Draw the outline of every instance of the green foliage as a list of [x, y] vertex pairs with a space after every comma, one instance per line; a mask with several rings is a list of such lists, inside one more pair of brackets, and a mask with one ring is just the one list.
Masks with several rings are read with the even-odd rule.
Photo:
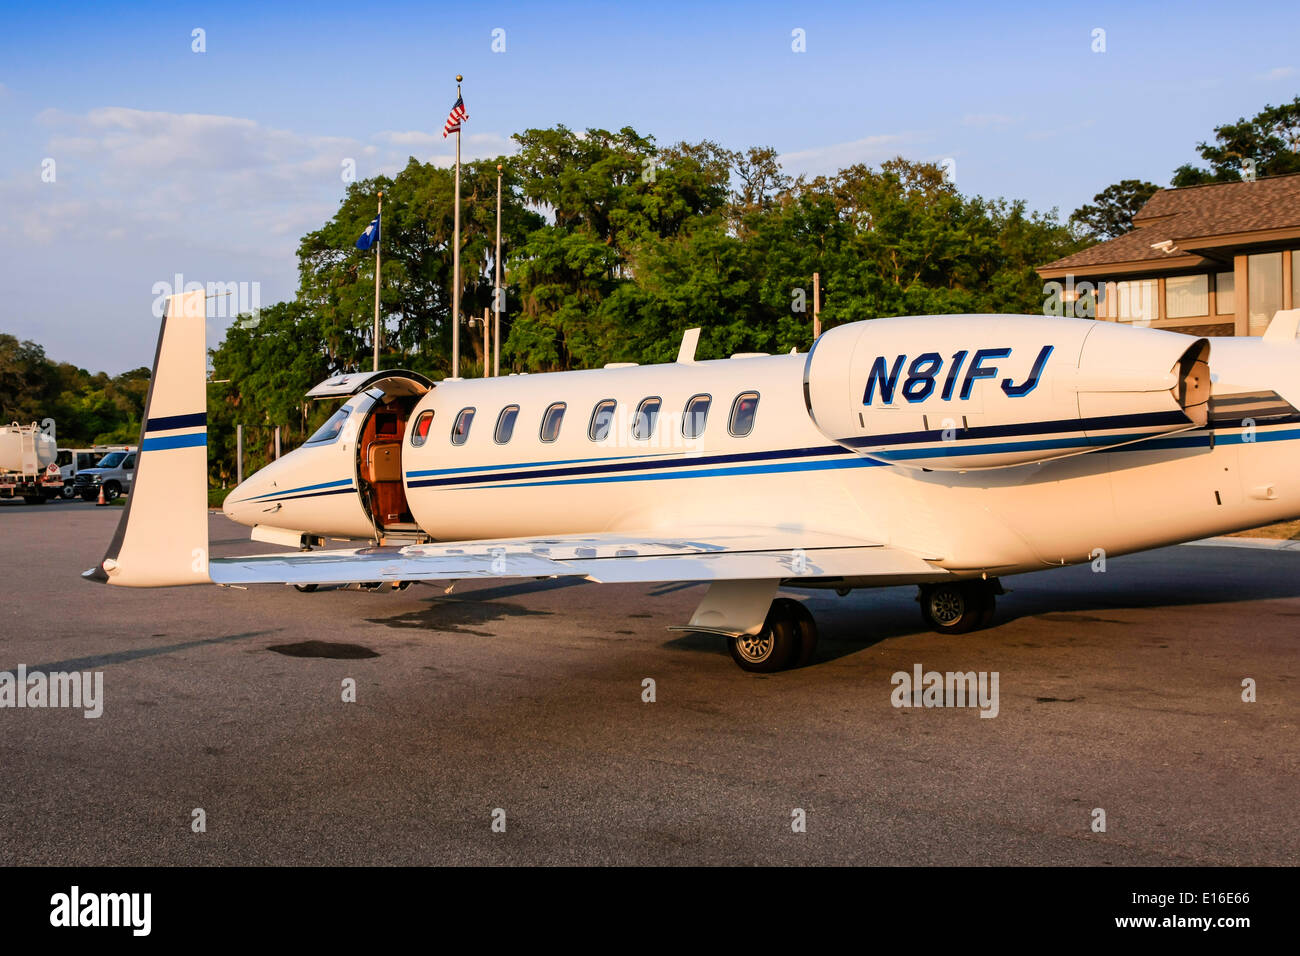
[[1244, 169], [1243, 160], [1255, 160], [1255, 175], [1260, 177], [1300, 172], [1300, 95], [1290, 102], [1275, 106], [1267, 105], [1254, 117], [1216, 127], [1214, 144], [1200, 143], [1196, 150], [1208, 165], [1208, 169], [1185, 164], [1175, 170], [1171, 185], [1176, 187], [1241, 180]]
[[139, 438], [142, 415], [149, 384], [150, 369], [140, 368], [112, 377], [102, 373], [93, 374], [67, 363], [55, 363], [47, 358], [42, 347], [31, 341], [19, 341], [15, 336], [0, 333], [0, 422], [7, 424], [14, 421], [24, 424], [54, 418], [58, 443], [62, 447], [115, 443], [135, 443]]
[[1081, 206], [1070, 216], [1070, 222], [1084, 228], [1090, 236], [1097, 240], [1112, 239], [1133, 230], [1133, 218], [1160, 187], [1142, 180], [1127, 179], [1110, 186], [1094, 196], [1093, 203]]

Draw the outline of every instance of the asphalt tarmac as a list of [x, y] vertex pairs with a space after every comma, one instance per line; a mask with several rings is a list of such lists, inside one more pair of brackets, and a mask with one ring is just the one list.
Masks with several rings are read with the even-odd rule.
[[[1297, 864], [1300, 552], [1190, 545], [1110, 560], [1104, 574], [1083, 566], [1008, 578], [992, 629], [947, 638], [924, 630], [911, 587], [807, 597], [821, 630], [819, 653], [812, 667], [763, 677], [739, 671], [719, 638], [666, 631], [689, 617], [704, 588], [690, 585], [606, 586], [555, 581], [413, 587], [401, 593], [195, 588], [142, 591], [99, 586], [78, 578], [102, 556], [121, 509], [59, 502], [43, 506], [0, 503], [0, 671], [102, 671], [103, 716], [88, 719], [77, 709], [0, 709], [0, 864], [1085, 864], [1094, 865]], [[998, 673], [998, 713], [990, 720], [971, 707], [894, 707], [892, 674], [922, 670]], [[213, 555], [257, 552], [245, 529], [212, 515]], [[1254, 680], [1256, 702], [1242, 701], [1244, 679]], [[643, 701], [645, 678], [653, 679], [654, 702]], [[344, 702], [346, 680], [355, 681], [355, 702]]]

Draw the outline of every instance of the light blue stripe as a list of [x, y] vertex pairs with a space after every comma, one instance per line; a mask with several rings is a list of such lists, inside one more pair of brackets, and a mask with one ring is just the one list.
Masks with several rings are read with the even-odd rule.
[[315, 490], [352, 484], [352, 478], [343, 479], [325, 482], [294, 488], [282, 491], [279, 490], [243, 500], [258, 500], [271, 497], [281, 497], [305, 491]]
[[524, 469], [540, 467], [593, 463], [611, 461], [628, 461], [671, 457], [673, 452], [656, 455], [617, 456], [548, 461], [526, 462], [440, 469], [413, 471], [405, 473], [407, 479], [434, 476], [467, 474], [508, 469]]
[[206, 446], [207, 441], [206, 431], [192, 434], [155, 438], [145, 438], [141, 445], [141, 451], [150, 451], [189, 447], [197, 447]]
[[509, 488], [617, 482], [644, 481], [775, 473], [869, 467], [887, 467], [887, 463], [862, 458], [858, 459], [836, 459], [808, 462], [792, 462], [767, 465], [720, 468], [700, 468], [678, 471], [624, 474], [586, 478], [471, 486], [454, 486], [462, 490], [481, 490], [485, 488]]

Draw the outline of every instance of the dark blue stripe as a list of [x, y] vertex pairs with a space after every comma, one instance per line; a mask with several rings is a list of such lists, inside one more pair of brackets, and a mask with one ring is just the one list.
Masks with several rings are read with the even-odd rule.
[[157, 438], [145, 438], [141, 445], [141, 451], [149, 451], [173, 449], [177, 448], [206, 446], [207, 442], [206, 432], [173, 436]]
[[258, 500], [270, 498], [283, 497], [287, 495], [293, 495], [299, 492], [312, 491], [318, 489], [331, 488], [347, 484], [349, 491], [352, 485], [352, 478], [317, 483], [284, 490], [271, 492], [243, 500]]
[[545, 469], [530, 469], [487, 476], [481, 475], [464, 475], [415, 481], [408, 481], [408, 487], [450, 486], [490, 481], [494, 482], [515, 481], [536, 478], [551, 478], [600, 473], [654, 470], [685, 466], [690, 467], [762, 460], [846, 454], [847, 450], [838, 445], [712, 456], [691, 459], [679, 458], [629, 461], [607, 464]]
[[[974, 440], [987, 438], [1020, 436], [1168, 425], [1187, 425], [1191, 422], [1180, 410], [1129, 415], [1104, 416], [1092, 418], [955, 428], [957, 440]], [[895, 444], [908, 444], [944, 441], [943, 434], [949, 429], [929, 429], [931, 430], [843, 438], [841, 443], [853, 447], [872, 447]]]
[[206, 412], [192, 414], [157, 417], [147, 419], [145, 426], [145, 432], [197, 427], [206, 427], [207, 421]]
[[676, 479], [815, 471], [848, 468], [888, 467], [887, 463], [857, 456], [849, 459], [838, 459], [808, 462], [787, 462], [764, 465], [723, 468], [696, 468], [667, 472], [657, 472], [649, 474], [612, 475], [556, 480], [494, 485], [460, 490], [488, 490], [500, 488], [529, 488], [546, 486], [638, 481], [672, 480]]

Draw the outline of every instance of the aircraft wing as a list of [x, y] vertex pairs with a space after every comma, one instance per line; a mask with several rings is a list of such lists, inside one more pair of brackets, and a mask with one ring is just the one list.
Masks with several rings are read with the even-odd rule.
[[212, 582], [223, 585], [274, 583], [323, 585], [370, 582], [575, 576], [598, 582], [722, 581], [868, 577], [905, 583], [944, 579], [950, 575], [918, 555], [875, 542], [829, 533], [777, 528], [759, 529], [726, 529], [701, 530], [690, 536], [618, 533], [440, 543], [281, 553], [210, 559], [207, 568]]

